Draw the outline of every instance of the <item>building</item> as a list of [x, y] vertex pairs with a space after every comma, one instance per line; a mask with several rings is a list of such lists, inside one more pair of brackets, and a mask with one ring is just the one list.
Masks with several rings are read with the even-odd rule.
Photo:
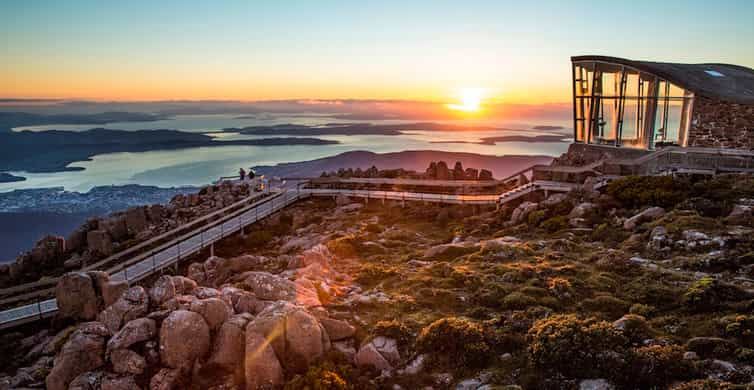
[[741, 66], [725, 64], [685, 64], [638, 61], [606, 56], [576, 56], [572, 59], [574, 139], [576, 143], [620, 147], [644, 150], [654, 150], [667, 146], [716, 148], [754, 150], [754, 70]]

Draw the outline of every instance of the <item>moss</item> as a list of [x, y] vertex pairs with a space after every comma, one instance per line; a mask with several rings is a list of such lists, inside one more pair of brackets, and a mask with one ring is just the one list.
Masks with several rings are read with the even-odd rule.
[[629, 237], [630, 233], [621, 227], [617, 227], [612, 225], [608, 223], [601, 223], [594, 229], [591, 235], [591, 239], [594, 241], [598, 241], [614, 245], [622, 242]]
[[556, 372], [571, 377], [585, 378], [602, 376], [606, 372], [615, 369], [617, 362], [610, 356], [619, 356], [624, 350], [628, 340], [609, 323], [592, 318], [580, 319], [574, 315], [556, 315], [536, 322], [528, 331], [527, 338], [529, 345], [528, 350], [533, 364], [538, 368]]
[[487, 341], [483, 327], [477, 323], [465, 318], [455, 317], [448, 317], [436, 321], [422, 329], [417, 340], [417, 346], [420, 351], [429, 354], [432, 364], [440, 367], [463, 368], [475, 368], [485, 366], [493, 356], [493, 351]]
[[534, 227], [538, 226], [546, 219], [547, 215], [547, 214], [546, 210], [537, 210], [530, 212], [527, 218], [528, 225]]

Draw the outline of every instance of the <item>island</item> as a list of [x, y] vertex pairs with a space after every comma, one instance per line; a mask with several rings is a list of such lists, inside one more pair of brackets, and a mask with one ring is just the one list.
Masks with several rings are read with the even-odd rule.
[[80, 167], [69, 167], [68, 165], [77, 161], [85, 161], [98, 154], [122, 152], [140, 152], [160, 150], [171, 150], [201, 147], [230, 146], [247, 145], [256, 146], [299, 145], [320, 145], [337, 144], [338, 141], [314, 138], [282, 137], [255, 139], [222, 141], [205, 134], [193, 133], [174, 130], [147, 130], [129, 131], [98, 128], [79, 132], [54, 130], [39, 132], [24, 131], [0, 133], [0, 171], [55, 172], [84, 169]]
[[158, 114], [135, 112], [110, 111], [94, 114], [61, 114], [47, 115], [23, 112], [0, 112], [0, 132], [10, 132], [14, 127], [48, 125], [69, 125], [76, 124], [103, 125], [107, 123], [120, 122], [149, 122], [169, 118], [169, 116]]
[[6, 183], [24, 181], [27, 179], [24, 177], [16, 176], [6, 172], [0, 172], [0, 183]]

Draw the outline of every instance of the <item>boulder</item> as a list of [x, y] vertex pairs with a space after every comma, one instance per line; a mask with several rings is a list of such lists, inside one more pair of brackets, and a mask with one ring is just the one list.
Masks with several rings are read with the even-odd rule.
[[754, 208], [750, 205], [739, 204], [735, 204], [729, 214], [725, 219], [726, 223], [737, 225], [751, 225], [754, 218]]
[[112, 281], [108, 280], [98, 285], [101, 292], [103, 302], [105, 307], [107, 307], [115, 303], [120, 297], [129, 287], [128, 283], [124, 281]]
[[477, 180], [479, 176], [479, 172], [477, 169], [473, 168], [466, 168], [464, 174], [464, 178], [467, 180]]
[[107, 231], [98, 229], [87, 232], [87, 245], [90, 252], [96, 255], [103, 256], [110, 256], [113, 252], [113, 247], [111, 239]]
[[101, 219], [98, 225], [100, 229], [106, 231], [109, 235], [114, 241], [121, 241], [127, 238], [129, 233], [126, 224], [126, 217], [123, 215], [114, 215], [107, 218]]
[[461, 180], [465, 179], [465, 172], [461, 162], [457, 161], [454, 166], [453, 171], [453, 179], [456, 180]]
[[641, 224], [645, 222], [651, 221], [661, 217], [665, 214], [665, 210], [660, 207], [650, 207], [635, 215], [625, 220], [623, 225], [624, 229], [629, 230], [633, 230]]
[[247, 390], [253, 390], [277, 387], [284, 383], [284, 375], [282, 367], [271, 344], [267, 342], [265, 336], [256, 332], [247, 330], [245, 337], [245, 350], [250, 352], [245, 355], [244, 362], [245, 383]]
[[181, 373], [179, 369], [163, 368], [159, 371], [150, 379], [149, 390], [179, 390], [183, 388], [183, 385]]
[[579, 384], [579, 390], [612, 390], [616, 388], [610, 384], [607, 380], [603, 379], [584, 379]]
[[423, 256], [425, 259], [436, 258], [445, 258], [456, 257], [473, 251], [477, 244], [473, 243], [464, 242], [462, 243], [454, 243], [437, 245], [429, 248], [425, 251]]
[[166, 366], [173, 368], [192, 368], [195, 360], [206, 355], [209, 350], [210, 344], [210, 331], [209, 327], [201, 315], [190, 311], [182, 310], [177, 310], [173, 312], [164, 320], [160, 329], [160, 355], [162, 363]]
[[74, 272], [63, 275], [59, 280], [56, 286], [55, 294], [60, 315], [79, 320], [92, 320], [96, 318], [100, 305], [100, 301], [95, 288], [95, 284], [91, 277], [85, 273], [81, 272]]
[[154, 320], [147, 318], [139, 318], [128, 322], [108, 341], [107, 348], [108, 352], [120, 349], [130, 348], [130, 346], [140, 342], [148, 340], [156, 336], [157, 330], [156, 322]]
[[321, 318], [320, 321], [331, 341], [336, 341], [352, 337], [354, 336], [356, 329], [351, 325], [344, 321], [328, 318]]
[[483, 181], [489, 181], [494, 180], [492, 172], [486, 169], [481, 169], [479, 173], [479, 175], [478, 180]]
[[209, 364], [217, 365], [228, 369], [232, 369], [241, 365], [243, 361], [245, 353], [245, 327], [251, 319], [250, 315], [240, 314], [232, 317], [221, 326], [215, 337]]
[[516, 237], [510, 236], [504, 236], [488, 240], [481, 241], [480, 246], [481, 251], [493, 252], [499, 252], [507, 249], [518, 244], [522, 241]]
[[255, 294], [258, 299], [277, 301], [279, 300], [294, 301], [297, 293], [295, 283], [267, 272], [258, 272], [252, 271], [244, 274], [243, 286]]
[[352, 202], [349, 197], [343, 194], [339, 194], [335, 199], [337, 207], [338, 206], [344, 206], [352, 203]]
[[686, 342], [686, 350], [695, 352], [704, 359], [717, 357], [720, 356], [727, 356], [733, 353], [736, 348], [736, 344], [731, 341], [722, 338], [714, 337], [693, 337]]
[[134, 319], [146, 316], [148, 312], [149, 304], [148, 295], [142, 286], [134, 286], [125, 291], [118, 299], [115, 303], [108, 307], [99, 315], [98, 319], [107, 326], [110, 331], [114, 333], [120, 329], [122, 325]]
[[117, 373], [126, 374], [133, 374], [137, 375], [143, 373], [147, 366], [146, 360], [140, 354], [128, 349], [119, 349], [111, 352], [110, 357], [113, 366], [113, 370]]
[[529, 201], [524, 201], [517, 207], [513, 211], [511, 215], [511, 220], [510, 218], [511, 223], [515, 225], [524, 222], [528, 215], [528, 214], [537, 209], [537, 204]]
[[389, 370], [400, 362], [400, 356], [397, 347], [397, 342], [393, 339], [380, 336], [375, 338], [361, 347], [355, 356], [355, 365], [360, 366], [373, 367], [380, 371]]
[[104, 374], [98, 371], [96, 372], [86, 372], [76, 377], [68, 386], [68, 390], [97, 390], [101, 389], [101, 384]]
[[263, 309], [263, 306], [254, 294], [234, 287], [223, 287], [221, 291], [221, 298], [230, 304], [235, 313], [248, 313], [255, 314], [259, 312]]
[[[562, 193], [556, 193], [549, 195], [542, 203], [543, 206], [548, 207], [554, 206], [568, 199], [568, 194]], [[518, 184], [521, 185], [521, 183]]]
[[148, 224], [147, 219], [146, 213], [144, 207], [139, 206], [130, 208], [125, 212], [125, 221], [129, 234], [134, 235], [146, 228]]
[[289, 371], [300, 373], [304, 372], [312, 362], [322, 356], [329, 346], [329, 341], [324, 330], [314, 316], [301, 307], [287, 302], [278, 302], [267, 307], [246, 326], [247, 341], [250, 333], [256, 333], [267, 339], [279, 359], [279, 363]]
[[663, 226], [657, 226], [650, 232], [649, 242], [647, 245], [648, 248], [657, 252], [659, 252], [667, 248], [669, 249], [668, 244], [672, 242], [669, 240], [668, 235], [667, 229]]
[[105, 338], [108, 330], [100, 323], [84, 323], [70, 337], [54, 360], [54, 366], [45, 380], [47, 389], [52, 390], [66, 390], [70, 382], [79, 375], [89, 371], [93, 371], [105, 364]]
[[101, 390], [141, 390], [141, 388], [136, 382], [135, 378], [132, 376], [122, 376], [106, 375], [103, 379], [101, 385]]
[[233, 309], [223, 300], [219, 298], [209, 298], [191, 302], [190, 311], [198, 313], [202, 316], [210, 328], [212, 330], [216, 330], [229, 318], [233, 315]]

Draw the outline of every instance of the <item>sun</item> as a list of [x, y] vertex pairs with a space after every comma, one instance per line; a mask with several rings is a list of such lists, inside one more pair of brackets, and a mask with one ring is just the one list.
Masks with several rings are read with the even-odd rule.
[[483, 88], [462, 88], [457, 91], [457, 93], [461, 104], [448, 104], [446, 105], [449, 109], [467, 112], [478, 112], [481, 108], [482, 101], [484, 100], [487, 91]]

